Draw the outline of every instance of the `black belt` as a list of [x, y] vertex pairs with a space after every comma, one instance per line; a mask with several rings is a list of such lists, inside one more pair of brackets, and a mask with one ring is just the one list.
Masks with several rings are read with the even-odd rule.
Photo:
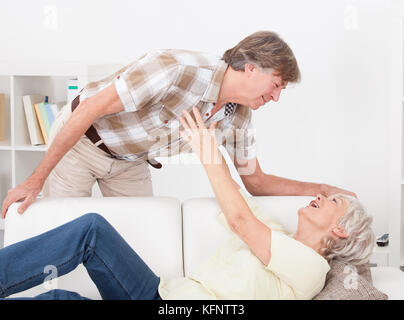
[[[114, 156], [104, 143], [102, 141], [96, 130], [92, 124], [87, 131], [86, 130], [85, 134], [89, 139], [92, 143], [105, 152], [114, 157]], [[79, 95], [72, 101], [71, 105], [71, 109], [73, 113], [75, 108], [79, 105], [80, 101], [80, 95]], [[162, 167], [161, 163], [160, 163], [153, 159], [154, 160], [146, 160], [151, 166], [157, 169], [159, 169]]]

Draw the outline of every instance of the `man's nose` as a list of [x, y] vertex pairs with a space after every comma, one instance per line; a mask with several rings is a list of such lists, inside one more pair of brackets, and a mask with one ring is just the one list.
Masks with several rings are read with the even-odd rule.
[[279, 99], [281, 91], [281, 89], [274, 91], [271, 93], [271, 97], [273, 101], [277, 102]]

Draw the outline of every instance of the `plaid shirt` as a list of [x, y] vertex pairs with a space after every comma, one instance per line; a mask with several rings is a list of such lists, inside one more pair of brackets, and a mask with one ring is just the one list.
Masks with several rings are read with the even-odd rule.
[[183, 110], [191, 111], [194, 106], [198, 108], [207, 127], [214, 121], [218, 121], [218, 143], [225, 146], [228, 152], [237, 155], [238, 159], [250, 159], [256, 157], [256, 143], [254, 131], [251, 122], [251, 109], [247, 107], [229, 103], [210, 118], [211, 112], [218, 97], [221, 84], [228, 64], [223, 61], [219, 57], [203, 53], [183, 50], [155, 50], [147, 54], [108, 77], [99, 81], [90, 83], [80, 91], [80, 100], [82, 101], [94, 95], [109, 85], [113, 83], [123, 104], [124, 111], [99, 118], [93, 124], [104, 143], [116, 158], [132, 161], [140, 159], [151, 159], [161, 156], [169, 156], [184, 152], [192, 152], [191, 147], [180, 136], [178, 131], [183, 129], [178, 119], [182, 116]]

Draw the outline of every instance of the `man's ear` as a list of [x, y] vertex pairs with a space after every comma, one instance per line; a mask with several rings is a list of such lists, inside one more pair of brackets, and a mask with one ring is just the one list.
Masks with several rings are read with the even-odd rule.
[[247, 75], [249, 75], [254, 72], [254, 71], [256, 68], [253, 64], [247, 63], [245, 65], [245, 70], [244, 70]]
[[340, 227], [335, 227], [331, 230], [334, 235], [340, 238], [347, 238], [349, 235], [345, 230], [344, 228]]

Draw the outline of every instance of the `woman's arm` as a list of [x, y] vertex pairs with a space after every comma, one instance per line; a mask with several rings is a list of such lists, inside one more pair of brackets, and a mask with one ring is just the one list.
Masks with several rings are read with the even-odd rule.
[[232, 178], [230, 172], [226, 163], [218, 148], [214, 133], [215, 125], [210, 125], [209, 131], [205, 126], [197, 108], [193, 108], [193, 112], [196, 120], [196, 123], [187, 111], [184, 111], [184, 117], [180, 119], [185, 131], [180, 132], [181, 136], [191, 145], [194, 152], [199, 156], [207, 174], [215, 195], [231, 229], [247, 244], [252, 252], [267, 266], [270, 260], [271, 232], [270, 228], [257, 219], [240, 193], [238, 184]]

